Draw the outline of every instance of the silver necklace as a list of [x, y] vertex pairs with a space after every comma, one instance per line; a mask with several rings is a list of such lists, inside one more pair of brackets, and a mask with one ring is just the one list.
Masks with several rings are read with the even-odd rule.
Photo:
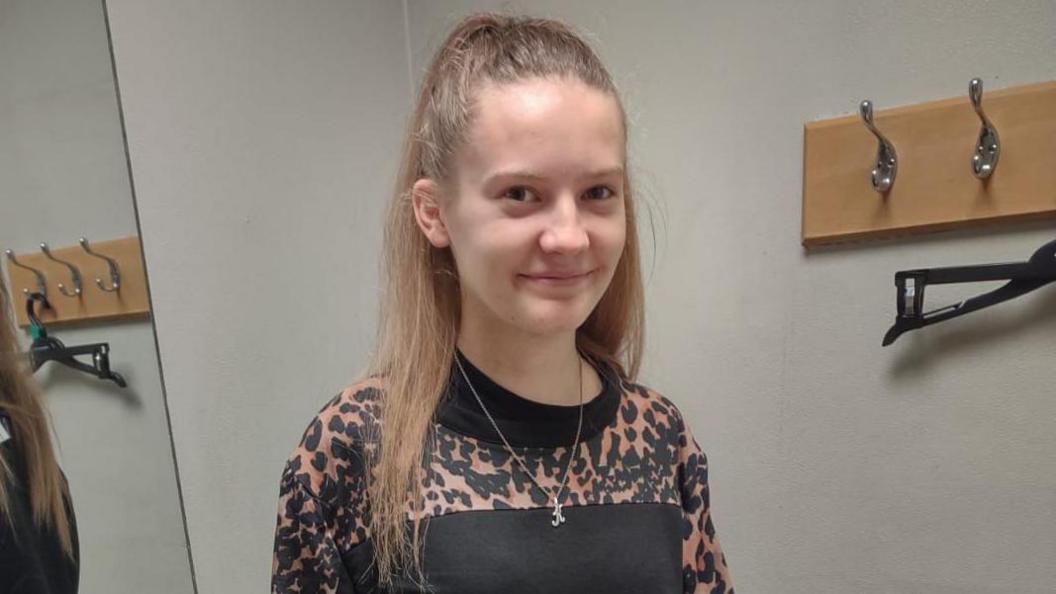
[[502, 433], [494, 419], [488, 411], [469, 379], [461, 363], [460, 358], [456, 352], [455, 358], [464, 379], [497, 433], [502, 440], [506, 448], [521, 467], [524, 472], [542, 492], [551, 498], [553, 507], [551, 526], [556, 528], [565, 522], [560, 497], [568, 479], [572, 462], [575, 458], [578, 450], [583, 418], [582, 366], [580, 362], [580, 390], [579, 421], [575, 441], [569, 455], [569, 461], [562, 481], [556, 492], [552, 494], [539, 483], [528, 469], [527, 466], [517, 454]]

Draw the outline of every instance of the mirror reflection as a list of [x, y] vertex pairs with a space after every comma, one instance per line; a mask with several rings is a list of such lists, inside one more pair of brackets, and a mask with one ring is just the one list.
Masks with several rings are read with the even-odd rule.
[[181, 503], [152, 324], [103, 4], [99, 2], [8, 0], [0, 3], [0, 245], [5, 252], [0, 294], [0, 530], [0, 592], [39, 593], [142, 593], [191, 594], [193, 589]]

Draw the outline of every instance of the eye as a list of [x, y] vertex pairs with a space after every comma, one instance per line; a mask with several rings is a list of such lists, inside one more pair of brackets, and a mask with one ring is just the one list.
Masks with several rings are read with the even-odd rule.
[[587, 191], [588, 197], [599, 200], [615, 196], [615, 191], [607, 186], [596, 186]]
[[534, 196], [533, 191], [525, 186], [514, 186], [505, 191], [502, 196], [511, 198], [515, 201], [519, 202], [523, 202], [527, 201], [528, 196]]

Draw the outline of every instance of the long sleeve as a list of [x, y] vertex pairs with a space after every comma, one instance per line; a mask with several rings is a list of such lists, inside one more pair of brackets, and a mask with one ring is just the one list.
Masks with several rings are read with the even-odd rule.
[[365, 383], [348, 387], [329, 401], [309, 424], [286, 464], [281, 478], [272, 575], [272, 594], [295, 592], [299, 594], [353, 594], [357, 589], [354, 584], [364, 570], [352, 560], [353, 551], [368, 539], [367, 471], [363, 431], [371, 433], [375, 420], [377, 389]]
[[294, 469], [288, 464], [281, 482], [272, 572], [272, 594], [294, 593], [305, 594], [325, 593], [330, 594], [352, 594], [354, 590], [336, 543], [334, 518], [329, 507], [310, 493], [306, 487], [297, 479]]
[[679, 471], [684, 521], [683, 540], [683, 570], [684, 592], [688, 594], [734, 594], [728, 566], [717, 535], [711, 514], [707, 458], [687, 426], [678, 414], [681, 425]]

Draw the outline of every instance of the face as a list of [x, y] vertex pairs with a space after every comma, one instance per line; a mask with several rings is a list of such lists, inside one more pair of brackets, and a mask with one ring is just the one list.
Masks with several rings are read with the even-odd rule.
[[[533, 79], [513, 84], [483, 86], [466, 142], [457, 154], [450, 187], [443, 189], [429, 180], [419, 180], [415, 187], [416, 207], [423, 230], [436, 247], [450, 246], [457, 264], [462, 293], [463, 316], [478, 316], [489, 322], [508, 324], [535, 335], [575, 331], [587, 318], [608, 287], [624, 247], [626, 232], [623, 179], [625, 144], [619, 107], [615, 99], [578, 81], [562, 79]], [[437, 208], [431, 212], [419, 195], [435, 197]]]

